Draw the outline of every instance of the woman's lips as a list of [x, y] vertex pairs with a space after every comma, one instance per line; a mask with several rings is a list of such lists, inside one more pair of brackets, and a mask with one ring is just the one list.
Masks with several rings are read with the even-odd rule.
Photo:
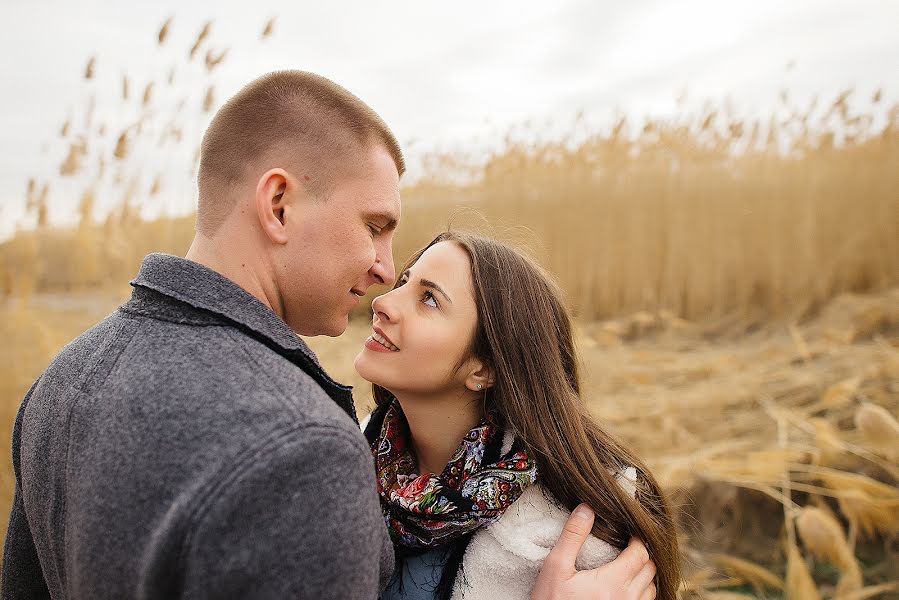
[[364, 343], [364, 347], [370, 350], [377, 352], [391, 353], [395, 351], [393, 351], [371, 337], [368, 337]]
[[378, 327], [374, 325], [372, 337], [377, 341], [394, 351], [399, 351], [399, 347]]

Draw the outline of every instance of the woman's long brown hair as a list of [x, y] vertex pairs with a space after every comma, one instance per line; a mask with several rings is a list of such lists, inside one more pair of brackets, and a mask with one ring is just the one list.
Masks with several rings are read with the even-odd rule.
[[[516, 432], [537, 462], [539, 481], [570, 511], [583, 501], [596, 512], [593, 535], [622, 549], [634, 535], [644, 541], [657, 568], [657, 598], [675, 600], [680, 581], [680, 562], [675, 530], [668, 503], [652, 474], [632, 450], [604, 430], [588, 413], [581, 395], [578, 363], [570, 318], [557, 285], [531, 258], [501, 243], [469, 232], [449, 231], [439, 235], [424, 248], [413, 255], [403, 270], [410, 268], [428, 247], [447, 240], [459, 244], [469, 254], [478, 321], [471, 352], [492, 367], [496, 384], [486, 394], [486, 409], [494, 410]], [[615, 475], [630, 465], [637, 469], [636, 493], [634, 498], [617, 482]], [[375, 401], [380, 407], [394, 398], [385, 388], [373, 386]]]

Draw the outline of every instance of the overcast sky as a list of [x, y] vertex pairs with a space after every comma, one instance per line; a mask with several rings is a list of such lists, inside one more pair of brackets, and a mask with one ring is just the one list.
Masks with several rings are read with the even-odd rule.
[[[674, 114], [677, 97], [686, 92], [686, 110], [694, 110], [706, 100], [729, 97], [742, 113], [763, 113], [776, 104], [779, 91], [786, 88], [798, 102], [819, 94], [826, 99], [851, 86], [862, 99], [881, 87], [888, 103], [899, 96], [899, 2], [884, 0], [655, 0], [457, 1], [450, 3], [404, 0], [320, 2], [255, 0], [206, 2], [81, 0], [74, 2], [3, 0], [0, 6], [0, 50], [3, 86], [0, 102], [0, 240], [24, 220], [25, 187], [29, 177], [51, 182], [53, 212], [58, 218], [73, 212], [85, 178], [61, 181], [57, 173], [67, 145], [59, 136], [60, 125], [69, 117], [80, 124], [91, 96], [97, 98], [93, 127], [106, 122], [111, 132], [134, 119], [140, 109], [120, 103], [122, 73], [131, 74], [135, 96], [150, 79], [158, 82], [153, 111], [179, 118], [189, 142], [200, 136], [207, 120], [199, 110], [207, 83], [215, 82], [219, 101], [256, 76], [281, 67], [315, 71], [337, 81], [371, 104], [391, 125], [411, 159], [413, 178], [417, 159], [427, 151], [496, 146], [511, 126], [531, 121], [547, 132], [566, 131], [580, 111], [589, 127], [606, 125], [616, 109], [633, 116]], [[190, 175], [193, 146], [187, 142], [183, 148], [145, 156], [147, 170], [162, 174], [166, 182], [158, 210], [190, 211], [195, 195]], [[217, 50], [230, 48], [226, 60], [209, 76], [199, 64], [184, 66], [187, 51], [205, 21], [214, 21], [207, 47]], [[163, 84], [171, 65], [179, 65], [174, 88], [188, 100], [181, 110]], [[174, 16], [170, 37], [161, 49], [155, 41], [158, 29], [168, 16]], [[276, 15], [275, 33], [262, 43], [258, 37], [267, 19]], [[91, 55], [97, 55], [95, 80], [83, 80], [84, 66]], [[110, 154], [116, 134], [107, 133], [105, 143]]]

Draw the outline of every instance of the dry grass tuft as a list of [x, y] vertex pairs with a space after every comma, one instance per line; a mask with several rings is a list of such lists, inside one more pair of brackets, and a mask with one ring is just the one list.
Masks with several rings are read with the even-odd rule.
[[211, 49], [208, 50], [205, 57], [205, 65], [208, 71], [210, 72], [224, 61], [228, 53], [228, 48], [226, 48], [217, 54]]
[[899, 592], [899, 580], [887, 583], [869, 586], [855, 592], [845, 594], [840, 600], [865, 600], [869, 598], [888, 598], [887, 594]]
[[70, 143], [68, 152], [65, 159], [60, 166], [59, 173], [63, 176], [70, 176], [74, 175], [80, 171], [88, 154], [88, 149], [86, 140], [82, 137], [78, 137], [77, 139]]
[[266, 39], [271, 36], [274, 31], [274, 27], [276, 19], [274, 18], [269, 19], [265, 25], [261, 33], [260, 38], [262, 40]]
[[831, 422], [824, 418], [812, 418], [807, 421], [813, 426], [815, 435], [815, 445], [818, 451], [819, 451], [815, 459], [815, 464], [826, 466], [837, 465], [841, 464], [846, 454], [846, 445], [841, 436], [839, 429]]
[[119, 160], [123, 160], [127, 158], [130, 149], [129, 136], [129, 130], [125, 129], [120, 135], [117, 141], [113, 154], [114, 157]]
[[899, 422], [883, 407], [869, 402], [865, 402], [860, 405], [855, 414], [854, 422], [864, 441], [878, 453], [888, 460], [899, 463]]
[[810, 573], [807, 565], [801, 554], [795, 544], [788, 543], [787, 548], [786, 584], [785, 585], [786, 597], [791, 600], [821, 600], [821, 595], [818, 590], [815, 582]]
[[160, 29], [158, 33], [158, 43], [161, 47], [164, 44], [168, 36], [171, 25], [173, 21], [173, 17], [169, 17], [163, 24]]
[[854, 527], [865, 535], [872, 537], [876, 534], [895, 535], [899, 532], [899, 489], [895, 485], [889, 485], [864, 475], [842, 471], [828, 471], [818, 474], [820, 479], [836, 496], [842, 512]]
[[190, 60], [192, 60], [203, 43], [210, 35], [212, 26], [212, 21], [205, 23], [189, 52], [188, 56]]
[[853, 400], [861, 382], [861, 377], [853, 377], [829, 386], [822, 396], [821, 401], [821, 406], [826, 409], [836, 409], [845, 407]]
[[202, 108], [204, 113], [208, 113], [214, 109], [215, 105], [215, 93], [214, 86], [210, 85], [207, 89], [204, 97], [203, 104]]
[[93, 79], [95, 75], [96, 61], [96, 57], [91, 57], [86, 65], [84, 75], [84, 79], [89, 80]]
[[757, 589], [770, 588], [778, 590], [784, 589], [784, 580], [769, 570], [757, 564], [738, 557], [724, 554], [713, 554], [705, 556], [709, 561], [719, 566], [732, 577], [743, 579]]
[[797, 531], [805, 547], [812, 556], [826, 561], [837, 567], [842, 572], [838, 588], [839, 594], [859, 590], [862, 585], [862, 579], [861, 570], [852, 550], [846, 540], [841, 527], [832, 514], [819, 508], [806, 506], [800, 510], [795, 520]]
[[161, 176], [157, 175], [154, 178], [149, 191], [150, 196], [157, 196], [160, 192], [162, 188], [162, 181]]
[[96, 194], [94, 188], [87, 188], [82, 194], [79, 204], [79, 223], [84, 227], [89, 226], [93, 217], [93, 213], [96, 202]]
[[890, 535], [895, 535], [899, 529], [899, 501], [879, 499], [864, 491], [857, 489], [848, 489], [840, 492], [838, 499], [840, 510], [856, 531], [860, 531], [863, 535], [871, 539], [875, 538], [877, 534]]
[[143, 94], [142, 103], [144, 107], [148, 106], [152, 100], [154, 86], [154, 82], [149, 82], [146, 86]]

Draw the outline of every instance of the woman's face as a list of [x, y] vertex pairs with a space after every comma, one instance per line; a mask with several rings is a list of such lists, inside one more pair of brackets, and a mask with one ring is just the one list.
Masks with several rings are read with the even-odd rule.
[[411, 268], [399, 276], [400, 286], [373, 300], [373, 334], [366, 341], [362, 350], [355, 359], [355, 367], [363, 378], [389, 390], [396, 395], [442, 393], [464, 388], [466, 378], [470, 373], [470, 359], [458, 370], [459, 362], [468, 352], [476, 330], [477, 314], [473, 293], [470, 262], [466, 251], [455, 242], [443, 241], [428, 248]]

